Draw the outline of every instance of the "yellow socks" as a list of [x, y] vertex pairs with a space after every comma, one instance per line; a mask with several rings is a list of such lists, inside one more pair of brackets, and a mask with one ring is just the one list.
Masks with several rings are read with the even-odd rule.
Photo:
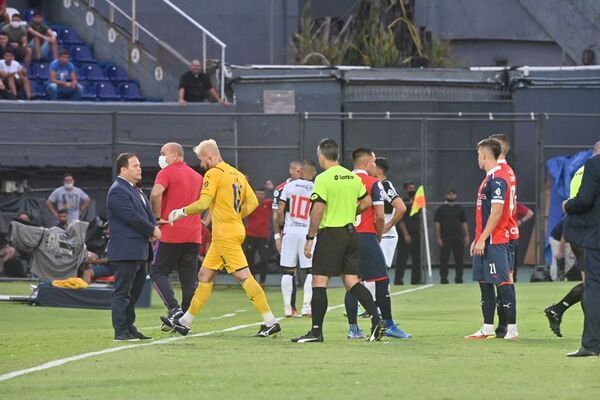
[[277, 322], [272, 313], [269, 306], [266, 296], [265, 292], [252, 275], [243, 282], [242, 287], [245, 291], [248, 297], [258, 312], [262, 315], [265, 325], [270, 326], [274, 325]]
[[180, 320], [181, 323], [189, 327], [197, 314], [199, 313], [210, 297], [212, 292], [213, 282], [209, 283], [199, 283], [197, 288], [191, 301], [189, 308], [185, 314]]

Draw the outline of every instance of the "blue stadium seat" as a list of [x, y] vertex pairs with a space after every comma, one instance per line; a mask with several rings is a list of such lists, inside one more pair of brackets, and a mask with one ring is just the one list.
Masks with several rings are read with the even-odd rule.
[[121, 96], [124, 101], [145, 101], [145, 97], [141, 95], [140, 87], [134, 82], [125, 82], [127, 83], [122, 83], [118, 85], [118, 92]]
[[97, 100], [96, 89], [96, 85], [93, 83], [85, 82], [81, 83], [81, 84], [83, 88], [81, 98], [83, 100], [91, 101], [95, 101]]
[[113, 84], [109, 82], [98, 82], [95, 87], [97, 96], [100, 101], [118, 101], [122, 98], [118, 94]]
[[38, 80], [48, 80], [50, 74], [49, 63], [38, 63], [36, 64], [35, 65], [35, 74]]
[[84, 63], [95, 63], [95, 59], [93, 55], [92, 51], [88, 46], [84, 45], [78, 45], [71, 47], [70, 52], [71, 59], [75, 62]]
[[47, 95], [45, 87], [45, 84], [41, 82], [32, 82], [32, 98], [37, 99], [44, 99], [48, 96]]
[[73, 45], [77, 44], [78, 46], [85, 43], [83, 41], [75, 30], [69, 27], [65, 27], [58, 31], [58, 37], [59, 43], [64, 44]]
[[106, 75], [111, 81], [115, 83], [129, 81], [129, 78], [126, 70], [123, 68], [117, 65], [113, 65], [106, 68]]
[[108, 78], [104, 74], [104, 72], [101, 67], [96, 64], [84, 64], [80, 69], [81, 74], [81, 78], [90, 81], [96, 81], [94, 82], [103, 81], [108, 81]]

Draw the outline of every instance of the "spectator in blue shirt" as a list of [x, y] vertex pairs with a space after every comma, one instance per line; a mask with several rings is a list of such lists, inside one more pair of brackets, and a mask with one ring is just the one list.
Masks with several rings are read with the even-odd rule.
[[63, 99], [80, 100], [82, 91], [82, 86], [78, 84], [77, 75], [75, 67], [69, 60], [69, 53], [65, 50], [60, 52], [59, 57], [50, 64], [50, 80], [47, 84], [46, 87], [48, 94], [49, 100]]

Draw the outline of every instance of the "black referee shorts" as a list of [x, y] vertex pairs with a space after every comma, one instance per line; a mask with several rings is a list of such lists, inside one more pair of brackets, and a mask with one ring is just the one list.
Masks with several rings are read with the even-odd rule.
[[334, 228], [324, 228], [318, 234], [313, 257], [312, 270], [313, 275], [333, 276], [348, 275], [358, 275], [359, 254], [358, 239], [354, 226], [350, 225], [346, 227]]

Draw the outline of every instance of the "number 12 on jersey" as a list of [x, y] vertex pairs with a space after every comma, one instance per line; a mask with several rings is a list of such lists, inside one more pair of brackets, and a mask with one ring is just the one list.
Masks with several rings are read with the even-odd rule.
[[295, 218], [304, 219], [308, 219], [311, 203], [309, 197], [293, 195], [291, 197], [291, 202], [290, 213], [291, 217]]

